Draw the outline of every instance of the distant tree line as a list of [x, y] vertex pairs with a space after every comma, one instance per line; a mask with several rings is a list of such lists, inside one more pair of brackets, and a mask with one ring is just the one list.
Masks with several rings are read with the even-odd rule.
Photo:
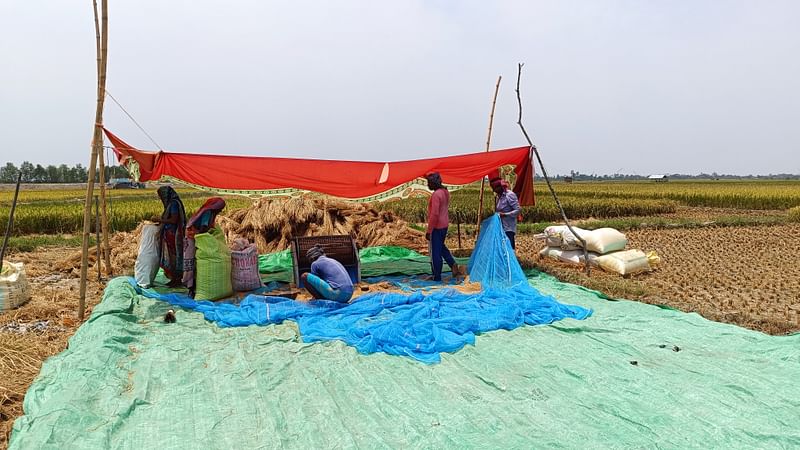
[[[9, 162], [4, 166], [0, 168], [0, 183], [15, 183], [19, 174], [22, 174], [21, 182], [28, 183], [82, 183], [87, 181], [88, 169], [79, 164], [72, 167], [62, 164], [58, 166], [51, 165], [43, 166], [39, 164], [35, 165], [25, 160], [18, 169], [13, 163]], [[129, 176], [125, 168], [121, 166], [106, 167], [105, 175], [105, 179], [109, 180], [113, 178], [128, 178]], [[99, 171], [96, 171], [95, 177], [99, 180]]]
[[[696, 175], [678, 174], [665, 174], [669, 179], [676, 180], [800, 180], [800, 174], [787, 174], [783, 173], [779, 174], [759, 175], [741, 175], [719, 174], [715, 172], [710, 174], [706, 173], [701, 173]], [[647, 180], [649, 176], [645, 175], [615, 174], [610, 175], [586, 174], [576, 171], [571, 171], [570, 175], [556, 175], [553, 179], [562, 181], [569, 176], [573, 181], [624, 181]]]

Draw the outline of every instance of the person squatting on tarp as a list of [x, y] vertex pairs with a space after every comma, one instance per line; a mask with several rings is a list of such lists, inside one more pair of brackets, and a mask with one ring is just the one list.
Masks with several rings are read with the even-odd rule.
[[184, 262], [183, 283], [189, 290], [189, 296], [194, 298], [196, 273], [195, 272], [195, 256], [196, 252], [195, 241], [196, 234], [206, 233], [215, 226], [215, 220], [217, 216], [226, 206], [224, 199], [217, 197], [213, 197], [208, 199], [188, 221], [186, 227], [186, 236], [184, 250]]
[[449, 224], [448, 210], [450, 197], [449, 191], [443, 186], [441, 177], [438, 172], [433, 172], [426, 175], [428, 187], [433, 192], [428, 202], [428, 221], [426, 233], [426, 238], [429, 242], [429, 250], [431, 257], [432, 272], [434, 281], [442, 281], [441, 275], [444, 259], [450, 267], [454, 278], [461, 275], [460, 268], [445, 243]]
[[171, 186], [163, 186], [158, 189], [157, 193], [163, 204], [164, 209], [160, 218], [155, 220], [161, 224], [159, 245], [158, 250], [160, 265], [169, 281], [168, 287], [177, 287], [182, 284], [184, 251], [184, 239], [186, 224], [186, 216], [184, 206], [176, 191]]
[[311, 272], [302, 273], [301, 278], [304, 285], [311, 295], [316, 299], [325, 299], [339, 302], [346, 303], [350, 300], [353, 294], [353, 284], [348, 273], [342, 264], [336, 260], [326, 256], [323, 249], [320, 246], [316, 245], [307, 251], [307, 257], [311, 263]]
[[496, 212], [500, 217], [503, 229], [511, 244], [512, 249], [515, 249], [515, 237], [517, 225], [517, 219], [521, 209], [517, 196], [509, 187], [508, 183], [504, 180], [500, 178], [494, 178], [490, 181], [490, 185], [496, 196]]

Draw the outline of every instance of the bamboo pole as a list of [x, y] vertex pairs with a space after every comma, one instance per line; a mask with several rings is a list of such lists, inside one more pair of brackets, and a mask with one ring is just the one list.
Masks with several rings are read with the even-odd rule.
[[7, 245], [13, 225], [13, 220], [18, 197], [19, 190], [21, 181], [22, 173], [23, 172], [19, 171], [15, 189], [15, 191], [9, 216], [2, 245], [0, 248], [0, 273], [2, 273], [3, 261]]
[[[105, 153], [101, 147], [98, 153], [100, 165], [100, 215], [103, 234], [104, 262], [106, 266], [106, 275], [110, 276], [114, 273], [111, 264], [111, 245], [108, 238], [109, 233], [108, 226], [108, 209], [106, 206], [106, 168]], [[100, 43], [100, 27], [97, 18], [97, 0], [91, 0], [94, 7], [94, 13], [95, 51], [100, 56], [102, 49]], [[101, 70], [105, 70], [101, 67], [100, 60], [97, 63], [97, 79], [100, 79]], [[99, 263], [100, 259], [100, 255], [98, 252], [97, 257]]]
[[97, 165], [98, 154], [102, 149], [102, 125], [107, 63], [107, 35], [108, 27], [107, 0], [102, 0], [102, 30], [98, 24], [97, 2], [93, 1], [96, 36], [96, 47], [100, 50], [97, 54], [98, 79], [97, 90], [97, 100], [91, 153], [88, 174], [84, 211], [80, 289], [78, 312], [79, 320], [83, 321], [85, 312], [85, 302], [88, 265], [88, 250], [91, 225], [91, 212], [94, 189], [94, 184]]
[[457, 225], [458, 249], [462, 250], [461, 226], [461, 212], [463, 211], [459, 211], [456, 213]]
[[99, 204], [99, 200], [97, 195], [94, 196], [95, 216], [95, 222], [96, 244], [96, 250], [97, 280], [99, 283], [102, 279], [101, 268], [101, 246], [100, 231]]
[[[486, 152], [489, 152], [493, 125], [493, 119], [495, 111], [497, 97], [502, 76], [498, 76], [492, 103], [489, 121], [486, 148]], [[477, 217], [477, 224], [476, 234], [479, 234], [483, 210], [484, 193], [485, 183], [485, 175], [481, 180], [481, 185], [479, 197], [479, 205]]]
[[[101, 218], [101, 222], [103, 233], [104, 260], [106, 271], [106, 275], [111, 276], [113, 272], [110, 261], [110, 249], [108, 219], [106, 197], [105, 170], [106, 166], [104, 154], [101, 148], [98, 154], [99, 162], [99, 171]], [[93, 0], [95, 22], [96, 42], [96, 54], [101, 55], [101, 44], [99, 24], [97, 18], [97, 0]], [[98, 80], [102, 69], [99, 59], [96, 63]], [[98, 252], [98, 263], [100, 257]]]
[[[113, 272], [110, 260], [111, 251], [110, 246], [107, 208], [106, 195], [106, 184], [105, 169], [106, 169], [104, 152], [102, 146], [98, 151], [99, 171], [100, 199], [99, 197], [102, 238], [102, 243], [105, 272], [107, 276], [111, 276]], [[101, 142], [102, 145], [102, 137]], [[99, 261], [99, 253], [98, 258]]]
[[106, 276], [112, 275], [113, 269], [110, 260], [111, 251], [110, 246], [106, 195], [105, 159], [103, 150], [101, 146], [98, 153], [99, 169], [99, 178], [100, 192], [99, 201], [102, 236], [102, 241], [103, 259]]

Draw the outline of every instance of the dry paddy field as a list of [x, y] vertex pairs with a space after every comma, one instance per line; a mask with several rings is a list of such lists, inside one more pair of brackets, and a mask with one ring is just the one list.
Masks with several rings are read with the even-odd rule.
[[[518, 237], [518, 256], [524, 265], [548, 272], [563, 280], [601, 291], [611, 298], [625, 298], [698, 313], [711, 320], [731, 323], [774, 335], [800, 331], [800, 182], [780, 182], [697, 182], [652, 184], [636, 183], [594, 183], [556, 184], [566, 208], [581, 226], [613, 226], [624, 230], [630, 241], [629, 247], [658, 253], [663, 261], [659, 270], [627, 278], [594, 269], [588, 277], [577, 267], [537, 258], [542, 244], [531, 236], [550, 220], [557, 220], [557, 213], [543, 186], [537, 185], [539, 205], [525, 210], [525, 222]], [[80, 325], [75, 311], [78, 297], [78, 279], [58, 271], [57, 264], [75, 253], [79, 240], [75, 237], [81, 222], [81, 190], [67, 190], [30, 189], [23, 192], [10, 260], [25, 262], [33, 294], [31, 302], [16, 310], [0, 313], [0, 449], [4, 448], [13, 420], [21, 414], [24, 394], [44, 360], [66, 348], [68, 339]], [[152, 190], [112, 192], [112, 224], [116, 231], [131, 231], [142, 220], [160, 212], [160, 203]], [[477, 189], [454, 192], [451, 215], [466, 223], [474, 223], [477, 213], [474, 206]], [[424, 217], [426, 205], [421, 198], [382, 206], [413, 223]], [[88, 311], [100, 301], [104, 284], [92, 281], [91, 276], [87, 297]], [[188, 211], [202, 203], [206, 194], [182, 190]], [[0, 226], [4, 226], [10, 203], [11, 192], [0, 192]], [[249, 199], [237, 198], [229, 201], [231, 207], [249, 207]], [[475, 238], [464, 236], [462, 245], [471, 249]], [[450, 234], [450, 249], [457, 248], [455, 232]]]
[[655, 250], [662, 258], [662, 265], [655, 271], [626, 278], [593, 269], [588, 278], [579, 268], [550, 260], [541, 260], [536, 256], [541, 244], [529, 237], [522, 237], [519, 253], [520, 258], [528, 261], [531, 265], [567, 281], [602, 291], [610, 297], [624, 298], [672, 307], [687, 312], [696, 312], [711, 320], [730, 323], [772, 334], [783, 334], [800, 331], [800, 265], [796, 264], [800, 251], [800, 223], [786, 225], [747, 227], [708, 227], [692, 229], [649, 229], [628, 231], [629, 247], [646, 251]]

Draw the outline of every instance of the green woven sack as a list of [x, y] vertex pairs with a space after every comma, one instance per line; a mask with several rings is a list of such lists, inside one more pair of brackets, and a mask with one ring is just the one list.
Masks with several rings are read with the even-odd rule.
[[196, 285], [195, 300], [217, 300], [231, 296], [233, 292], [231, 281], [231, 262], [230, 251], [225, 241], [224, 233], [218, 228], [214, 228], [205, 233], [195, 235], [196, 255]]

